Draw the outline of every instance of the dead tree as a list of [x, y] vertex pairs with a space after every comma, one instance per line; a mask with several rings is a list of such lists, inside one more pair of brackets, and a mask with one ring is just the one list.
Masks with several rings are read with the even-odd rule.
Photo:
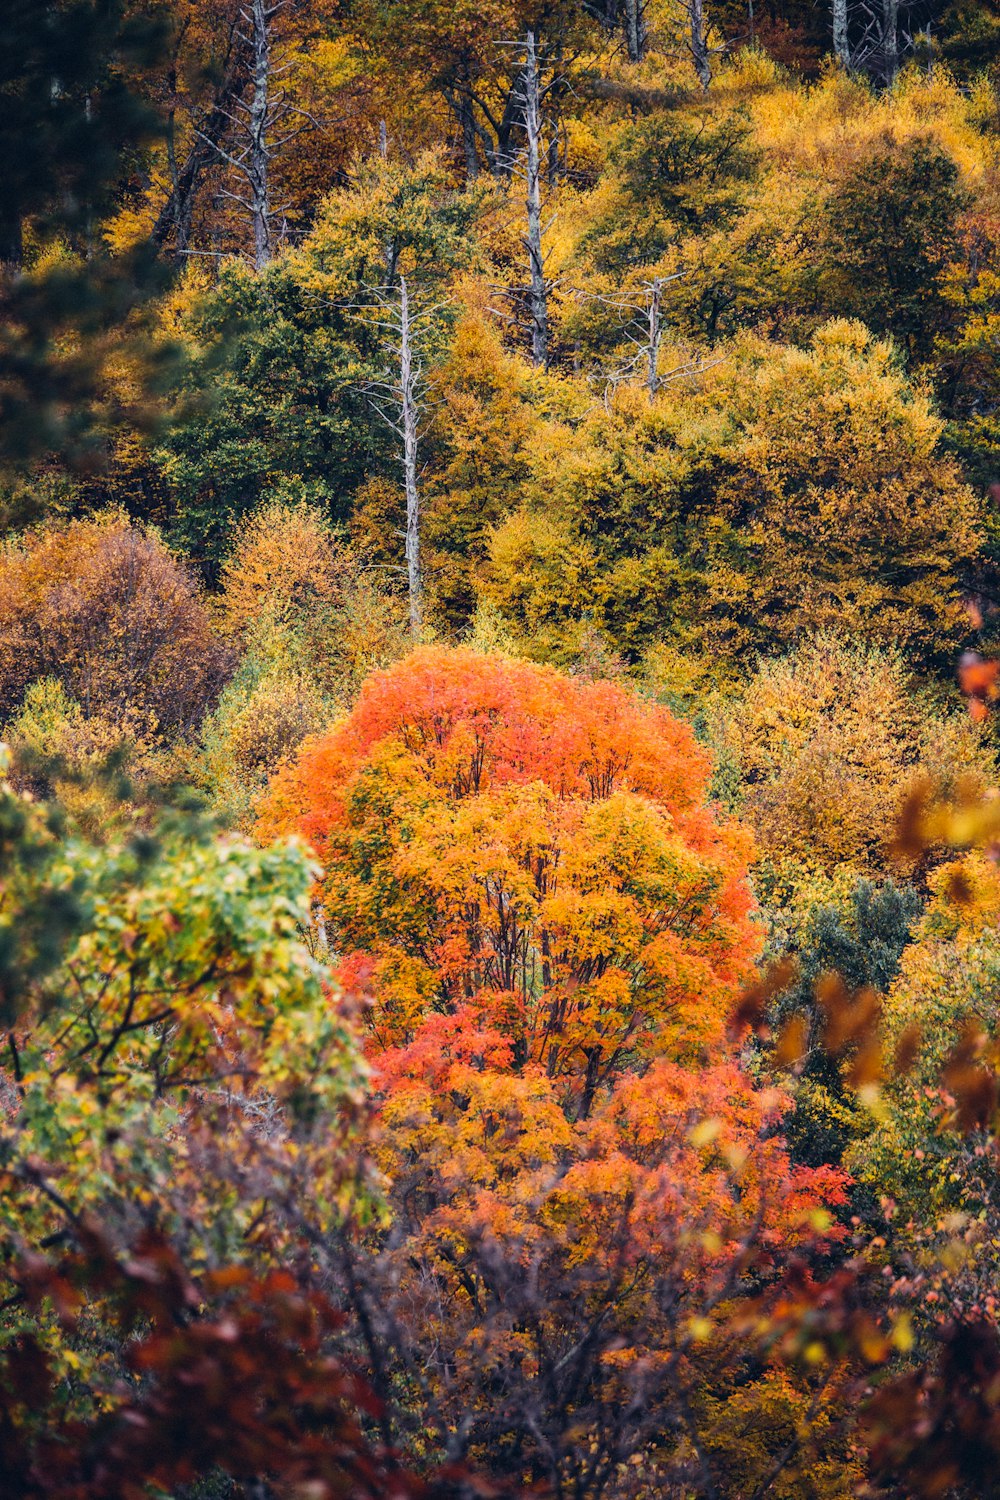
[[[274, 205], [271, 198], [271, 168], [276, 155], [291, 140], [314, 123], [310, 117], [290, 103], [279, 82], [289, 72], [290, 64], [276, 65], [274, 59], [279, 17], [288, 7], [291, 0], [247, 0], [240, 8], [236, 33], [242, 56], [245, 85], [216, 105], [212, 116], [229, 122], [229, 145], [222, 144], [221, 134], [196, 126], [196, 133], [210, 154], [228, 165], [242, 188], [220, 187], [220, 196], [237, 203], [248, 217], [253, 237], [253, 264], [260, 271], [269, 263], [273, 250], [272, 220], [283, 209]], [[289, 125], [294, 116], [300, 119], [299, 125]]]
[[664, 278], [655, 277], [645, 286], [648, 293], [647, 315], [646, 364], [646, 380], [648, 393], [652, 399], [659, 387], [658, 367], [660, 346], [662, 339], [661, 294]]
[[848, 0], [832, 0], [832, 39], [834, 55], [839, 65], [849, 72], [852, 67], [852, 60], [849, 39], [849, 27]]
[[[904, 55], [912, 53], [919, 44], [921, 36], [928, 37], [929, 33], [913, 33], [911, 23], [916, 0], [853, 0], [853, 38], [850, 48], [849, 64], [855, 72], [864, 73], [876, 83], [889, 89], [898, 76]], [[842, 21], [846, 46], [847, 0], [834, 0], [844, 8]]]
[[[170, 191], [156, 218], [151, 237], [156, 246], [165, 246], [169, 243], [174, 254], [183, 255], [188, 249], [196, 199], [206, 172], [219, 161], [219, 149], [231, 134], [234, 112], [247, 84], [247, 72], [238, 30], [238, 19], [233, 19], [217, 64], [218, 81], [209, 100], [198, 109], [190, 102], [183, 106], [177, 95], [178, 55], [186, 28], [182, 27], [178, 35], [167, 79], [167, 147]], [[182, 161], [177, 158], [176, 121], [179, 106], [192, 118], [193, 140]]]
[[529, 29], [525, 42], [525, 64], [523, 72], [523, 123], [526, 137], [527, 231], [524, 241], [529, 261], [529, 300], [532, 360], [536, 366], [545, 367], [548, 355], [548, 328], [547, 289], [542, 242], [541, 156], [541, 89], [535, 33]]
[[248, 138], [246, 154], [246, 175], [250, 196], [250, 209], [254, 240], [254, 265], [259, 270], [266, 265], [271, 256], [269, 174], [271, 147], [268, 128], [273, 122], [270, 96], [271, 80], [271, 23], [285, 1], [268, 5], [267, 0], [251, 0], [250, 10], [240, 12], [251, 27], [250, 38], [253, 61], [251, 98], [248, 111]]
[[895, 82], [900, 67], [899, 52], [898, 21], [899, 15], [899, 0], [882, 0], [881, 12], [881, 34], [882, 82], [889, 87]]
[[689, 48], [696, 75], [704, 91], [708, 90], [711, 80], [710, 50], [708, 46], [703, 0], [683, 0], [683, 7], [689, 20]]
[[401, 275], [398, 281], [398, 299], [384, 292], [375, 293], [381, 317], [369, 320], [382, 331], [384, 349], [392, 359], [392, 368], [384, 380], [370, 382], [367, 389], [373, 408], [399, 439], [406, 509], [404, 552], [408, 592], [410, 629], [415, 639], [419, 637], [422, 624], [423, 587], [420, 540], [419, 448], [423, 367], [417, 348], [419, 330], [433, 314], [434, 308], [421, 315], [414, 314], [407, 278]]
[[422, 620], [422, 582], [420, 552], [420, 502], [417, 470], [419, 413], [416, 396], [421, 367], [414, 363], [407, 279], [401, 276], [399, 321], [400, 339], [400, 378], [399, 385], [406, 509], [405, 554], [407, 573], [410, 625], [413, 636], [419, 636]]
[[654, 276], [652, 280], [641, 283], [637, 293], [624, 292], [616, 298], [578, 291], [578, 296], [600, 302], [618, 314], [624, 339], [635, 348], [635, 353], [623, 363], [618, 363], [601, 374], [607, 392], [612, 392], [621, 384], [634, 381], [641, 376], [651, 399], [656, 396], [665, 380], [688, 371], [688, 365], [670, 372], [668, 377], [661, 376], [659, 366], [664, 329], [663, 288], [671, 282], [682, 278], [686, 273], [682, 271], [665, 276]]
[[524, 57], [519, 72], [519, 123], [524, 132], [525, 143], [520, 165], [512, 153], [508, 168], [509, 175], [523, 175], [526, 186], [526, 231], [522, 239], [528, 262], [528, 283], [509, 293], [522, 308], [526, 303], [532, 363], [544, 369], [547, 364], [549, 337], [548, 302], [549, 287], [545, 272], [542, 212], [542, 176], [544, 156], [542, 136], [542, 102], [545, 95], [563, 79], [558, 71], [543, 90], [541, 79], [541, 66], [536, 32], [529, 30], [523, 42], [500, 44], [512, 47]]
[[644, 0], [624, 0], [623, 15], [626, 48], [629, 62], [635, 64], [642, 62], [645, 56], [647, 41]]

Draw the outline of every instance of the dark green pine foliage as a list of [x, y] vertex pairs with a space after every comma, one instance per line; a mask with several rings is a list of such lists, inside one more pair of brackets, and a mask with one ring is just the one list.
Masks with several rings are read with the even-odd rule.
[[776, 1030], [797, 1013], [807, 1018], [809, 1046], [795, 1089], [794, 1107], [787, 1121], [788, 1138], [795, 1158], [804, 1164], [839, 1163], [849, 1139], [862, 1125], [854, 1095], [842, 1085], [840, 1061], [821, 1046], [824, 1016], [815, 994], [817, 982], [825, 975], [837, 974], [850, 992], [869, 987], [882, 994], [889, 991], [922, 904], [915, 890], [887, 879], [881, 883], [859, 880], [846, 913], [833, 906], [820, 906], [811, 913], [798, 957], [798, 978], [775, 1004], [774, 1024]]
[[[100, 462], [105, 436], [123, 414], [112, 411], [100, 390], [100, 356], [105, 335], [120, 328], [165, 277], [148, 247], [111, 259], [99, 234], [102, 216], [125, 194], [159, 123], [134, 82], [155, 58], [167, 32], [154, 7], [141, 19], [126, 17], [121, 0], [19, 0], [5, 8], [0, 28], [0, 360], [0, 463], [24, 467], [42, 454], [55, 455], [88, 468]], [[38, 253], [57, 243], [63, 252], [41, 270]], [[129, 419], [140, 418], [141, 394]]]

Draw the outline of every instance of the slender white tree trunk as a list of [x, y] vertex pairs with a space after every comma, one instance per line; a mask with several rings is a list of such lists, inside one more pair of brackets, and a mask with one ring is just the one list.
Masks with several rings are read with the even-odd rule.
[[703, 90], [708, 91], [712, 76], [706, 34], [703, 0], [685, 0], [690, 23], [690, 48], [695, 71]]
[[645, 22], [645, 6], [642, 0], [625, 0], [625, 9], [624, 13], [626, 45], [629, 61], [634, 64], [641, 62], [645, 56], [647, 36]]
[[648, 312], [647, 371], [647, 386], [650, 397], [655, 396], [659, 386], [658, 374], [659, 352], [662, 335], [661, 312], [661, 278], [655, 278], [650, 285], [650, 294]]
[[525, 40], [526, 59], [523, 82], [524, 96], [524, 122], [527, 140], [527, 214], [528, 230], [525, 242], [529, 258], [529, 304], [531, 320], [532, 361], [535, 365], [543, 367], [547, 364], [548, 339], [547, 294], [542, 246], [541, 156], [541, 113], [539, 71], [535, 35], [530, 29]]
[[254, 239], [254, 263], [257, 270], [264, 269], [271, 257], [268, 126], [270, 117], [269, 91], [271, 66], [271, 44], [270, 23], [273, 12], [268, 8], [267, 0], [252, 0], [249, 16], [253, 54], [253, 92], [250, 106], [249, 125], [250, 132], [248, 170], [250, 193], [250, 208]]
[[882, 35], [883, 75], [884, 81], [887, 86], [894, 84], [899, 71], [898, 18], [899, 0], [882, 0]]
[[832, 38], [834, 54], [840, 66], [849, 72], [852, 65], [848, 33], [848, 0], [832, 0]]
[[414, 367], [409, 296], [406, 278], [400, 277], [400, 385], [406, 513], [405, 552], [408, 582], [409, 608], [411, 632], [415, 637], [419, 635], [422, 621], [422, 582], [420, 556], [420, 501], [418, 483], [418, 407], [416, 393], [417, 374]]

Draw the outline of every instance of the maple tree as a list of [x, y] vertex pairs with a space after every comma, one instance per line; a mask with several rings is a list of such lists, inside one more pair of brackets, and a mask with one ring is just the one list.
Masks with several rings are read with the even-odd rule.
[[368, 682], [352, 715], [328, 738], [309, 742], [291, 768], [276, 778], [263, 827], [299, 827], [329, 866], [323, 893], [337, 948], [375, 958], [376, 1028], [385, 1042], [409, 1041], [437, 995], [452, 1007], [469, 1002], [510, 1032], [519, 1059], [583, 1089], [584, 1109], [628, 1055], [673, 1042], [691, 1048], [718, 1033], [731, 989], [749, 970], [754, 947], [744, 875], [748, 847], [741, 831], [716, 825], [702, 800], [708, 764], [688, 731], [662, 710], [644, 708], [611, 684], [573, 682], [549, 670], [458, 652], [426, 649]]
[[[729, 1008], [757, 950], [744, 871], [749, 847], [741, 832], [717, 823], [703, 799], [709, 763], [684, 725], [610, 683], [575, 680], [514, 660], [428, 647], [366, 683], [353, 712], [333, 733], [309, 741], [271, 784], [260, 830], [301, 829], [322, 858], [324, 922], [345, 980], [368, 983], [373, 999], [368, 1048], [381, 1101], [377, 1159], [390, 1175], [394, 1225], [378, 1271], [392, 1288], [391, 1313], [428, 1349], [425, 1378], [463, 1437], [460, 1451], [497, 1472], [603, 1494], [617, 1465], [642, 1449], [649, 1476], [679, 1483], [708, 1418], [690, 1413], [704, 1370], [732, 1335], [730, 1303], [774, 1278], [773, 1246], [818, 1253], [839, 1234], [829, 1211], [846, 1200], [836, 1169], [793, 1169], [774, 1125], [782, 1098], [761, 1096], [724, 1051]], [[664, 1402], [679, 1430], [649, 1445]], [[810, 1394], [794, 1377], [783, 1398], [789, 1414]], [[749, 1411], [770, 1392], [769, 1375], [746, 1396]], [[776, 1453], [765, 1442], [759, 1478]], [[714, 1473], [711, 1438], [700, 1462]]]

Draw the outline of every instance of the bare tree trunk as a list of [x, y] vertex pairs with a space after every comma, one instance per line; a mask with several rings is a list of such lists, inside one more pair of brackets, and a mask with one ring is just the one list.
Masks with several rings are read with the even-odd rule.
[[523, 79], [524, 123], [527, 140], [527, 211], [528, 229], [525, 243], [528, 252], [530, 281], [529, 293], [532, 357], [534, 365], [544, 367], [547, 362], [548, 337], [547, 298], [542, 241], [541, 167], [540, 163], [541, 135], [540, 88], [535, 33], [529, 30], [526, 37], [526, 60]]
[[249, 117], [248, 181], [250, 192], [250, 208], [254, 239], [254, 265], [257, 270], [264, 269], [271, 257], [269, 178], [270, 149], [268, 140], [271, 33], [270, 22], [275, 10], [267, 6], [267, 0], [252, 0], [248, 21], [251, 27], [253, 58], [253, 89]]
[[418, 455], [418, 406], [416, 396], [417, 375], [413, 362], [412, 333], [407, 282], [405, 277], [400, 277], [400, 384], [406, 514], [405, 553], [408, 583], [410, 626], [414, 637], [419, 636], [422, 619], [422, 582], [420, 558], [420, 510], [417, 467]]
[[183, 253], [189, 240], [196, 196], [204, 174], [218, 159], [220, 144], [231, 128], [232, 112], [238, 105], [245, 86], [245, 79], [231, 67], [214, 94], [211, 105], [195, 131], [195, 140], [183, 165], [179, 167], [168, 198], [158, 214], [151, 236], [156, 245], [164, 245], [173, 233], [175, 253]]
[[20, 215], [12, 211], [5, 212], [0, 205], [0, 271], [15, 272], [21, 269], [23, 258], [23, 229]]
[[407, 575], [410, 630], [415, 639], [419, 637], [422, 625], [422, 590], [419, 473], [420, 404], [423, 372], [418, 343], [422, 315], [413, 311], [407, 279], [400, 274], [398, 302], [384, 287], [372, 290], [379, 311], [374, 320], [384, 331], [383, 349], [391, 359], [385, 378], [369, 381], [368, 392], [372, 407], [401, 442], [406, 517], [404, 539], [405, 570]]
[[167, 113], [166, 126], [166, 146], [168, 170], [171, 184], [169, 202], [173, 210], [174, 244], [175, 253], [180, 254], [187, 248], [187, 238], [181, 213], [181, 199], [179, 189], [179, 172], [176, 153], [175, 111], [172, 106]]
[[832, 33], [833, 51], [839, 65], [847, 71], [851, 71], [852, 61], [850, 51], [848, 31], [848, 0], [832, 0]]
[[461, 91], [458, 98], [458, 112], [461, 129], [467, 181], [472, 183], [478, 176], [479, 169], [474, 116], [474, 109], [468, 63], [462, 68]]
[[707, 91], [711, 81], [711, 70], [706, 35], [703, 0], [686, 0], [685, 7], [688, 13], [690, 24], [690, 48], [695, 71], [703, 90]]
[[894, 83], [899, 71], [898, 22], [899, 0], [882, 0], [882, 25], [881, 46], [883, 61], [883, 81], [889, 87]]
[[662, 283], [660, 278], [655, 278], [650, 285], [650, 295], [648, 313], [647, 368], [647, 388], [651, 398], [656, 394], [659, 386], [658, 373], [659, 350], [662, 336], [661, 313], [661, 291]]
[[641, 62], [645, 56], [647, 37], [645, 22], [645, 9], [644, 0], [625, 0], [624, 14], [626, 47], [630, 63], [636, 64]]

